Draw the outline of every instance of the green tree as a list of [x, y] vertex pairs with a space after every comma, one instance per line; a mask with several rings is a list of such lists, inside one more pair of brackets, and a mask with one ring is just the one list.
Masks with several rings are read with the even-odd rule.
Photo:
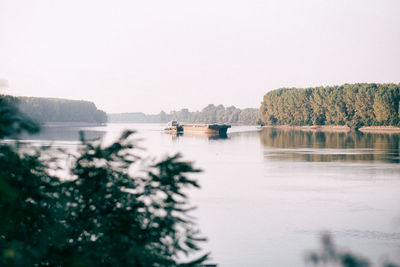
[[357, 128], [364, 125], [400, 125], [399, 112], [400, 85], [392, 84], [346, 84], [341, 86], [332, 86], [301, 89], [291, 88], [282, 88], [268, 92], [264, 97], [260, 107], [260, 114], [263, 122], [267, 124], [316, 125], [324, 125], [328, 124], [341, 125], [348, 125], [353, 128]]

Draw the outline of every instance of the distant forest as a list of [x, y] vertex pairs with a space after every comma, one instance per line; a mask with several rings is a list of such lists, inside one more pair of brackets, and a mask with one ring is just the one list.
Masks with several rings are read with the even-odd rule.
[[96, 108], [95, 104], [93, 102], [85, 101], [72, 100], [52, 98], [28, 97], [17, 97], [5, 95], [0, 95], [0, 97], [10, 104], [17, 105], [21, 111], [37, 122], [77, 122], [100, 123], [105, 123], [107, 120], [107, 116], [105, 112]]
[[187, 109], [182, 109], [179, 111], [173, 111], [168, 114], [162, 111], [158, 114], [151, 115], [147, 115], [143, 113], [126, 113], [108, 114], [108, 118], [109, 122], [122, 122], [145, 123], [162, 123], [174, 120], [181, 122], [192, 123], [228, 123], [232, 124], [255, 125], [260, 119], [259, 110], [255, 108], [240, 109], [233, 106], [227, 107], [226, 108], [222, 105], [217, 106], [210, 104], [201, 110], [202, 111], [191, 112]]
[[375, 84], [361, 83], [359, 84], [347, 84], [340, 86], [331, 86], [300, 89], [296, 88], [283, 88], [271, 91], [266, 94], [260, 108], [261, 117], [264, 123], [271, 125], [347, 125], [353, 128], [365, 126], [382, 125], [400, 126], [399, 111], [400, 84]]

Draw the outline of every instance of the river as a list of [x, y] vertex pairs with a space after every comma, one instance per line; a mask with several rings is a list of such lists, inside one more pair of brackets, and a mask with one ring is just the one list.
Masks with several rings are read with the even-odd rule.
[[308, 251], [319, 247], [319, 238], [321, 231], [329, 231], [340, 248], [349, 249], [367, 257], [378, 263], [387, 258], [400, 262], [400, 135], [365, 134], [359, 133], [318, 133], [265, 129], [261, 131], [253, 126], [235, 126], [228, 130], [228, 138], [221, 139], [198, 135], [175, 136], [163, 132], [164, 124], [109, 124], [105, 126], [76, 126], [58, 124], [46, 126], [40, 134], [33, 136], [25, 136], [26, 141], [41, 144], [52, 142], [54, 146], [73, 147], [77, 144], [79, 130], [84, 130], [88, 138], [104, 136], [105, 142], [110, 142], [124, 129], [134, 129], [138, 131], [136, 137], [143, 139], [139, 144], [147, 149], [144, 154], [160, 157], [180, 152], [186, 160], [192, 161], [204, 171], [196, 176], [202, 188], [189, 193], [192, 203], [198, 207], [192, 214], [197, 217], [202, 233], [209, 240], [202, 246], [205, 252], [210, 251], [214, 262], [222, 266], [304, 266], [304, 257]]

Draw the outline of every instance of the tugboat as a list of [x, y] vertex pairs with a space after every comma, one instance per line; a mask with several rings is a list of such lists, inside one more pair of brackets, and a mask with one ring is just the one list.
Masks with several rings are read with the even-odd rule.
[[175, 133], [182, 133], [183, 131], [183, 126], [181, 125], [176, 121], [170, 121], [167, 126], [164, 130], [168, 132]]

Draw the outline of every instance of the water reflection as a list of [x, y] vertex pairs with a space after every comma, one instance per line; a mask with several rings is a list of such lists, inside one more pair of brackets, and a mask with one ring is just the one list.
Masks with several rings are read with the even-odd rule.
[[275, 159], [298, 160], [317, 162], [342, 161], [374, 161], [396, 163], [400, 163], [399, 146], [399, 135], [395, 134], [373, 134], [357, 132], [344, 133], [326, 132], [316, 132], [294, 131], [274, 129], [267, 128], [262, 130], [261, 137], [261, 142], [265, 147], [264, 156]]
[[99, 130], [94, 127], [90, 125], [92, 127], [85, 127], [82, 125], [77, 125], [62, 124], [56, 125], [46, 126], [42, 127], [40, 132], [32, 135], [24, 134], [21, 137], [22, 140], [33, 140], [38, 141], [36, 140], [53, 141], [79, 141], [79, 132], [83, 131], [87, 140], [92, 140], [96, 139], [105, 135], [106, 131], [102, 130]]

